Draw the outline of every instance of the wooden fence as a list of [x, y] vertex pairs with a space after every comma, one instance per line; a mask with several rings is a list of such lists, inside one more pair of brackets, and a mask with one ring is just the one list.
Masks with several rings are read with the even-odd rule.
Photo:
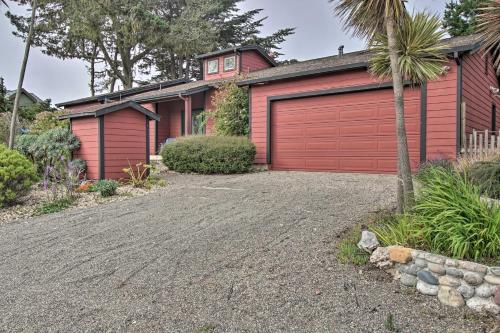
[[489, 154], [500, 153], [500, 136], [498, 132], [494, 132], [486, 130], [484, 131], [478, 131], [474, 130], [473, 133], [467, 136], [464, 141], [462, 150], [462, 154], [470, 156], [477, 156]]

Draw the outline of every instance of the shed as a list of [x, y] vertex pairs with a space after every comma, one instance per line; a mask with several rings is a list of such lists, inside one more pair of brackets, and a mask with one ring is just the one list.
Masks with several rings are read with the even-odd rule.
[[118, 179], [127, 177], [122, 170], [130, 165], [134, 166], [138, 163], [149, 163], [149, 154], [150, 120], [159, 121], [160, 117], [133, 101], [122, 101], [97, 105], [83, 109], [78, 112], [61, 116], [61, 119], [69, 119], [72, 133], [80, 139], [81, 147], [74, 153], [74, 157], [86, 161], [87, 165], [87, 178], [92, 179]]

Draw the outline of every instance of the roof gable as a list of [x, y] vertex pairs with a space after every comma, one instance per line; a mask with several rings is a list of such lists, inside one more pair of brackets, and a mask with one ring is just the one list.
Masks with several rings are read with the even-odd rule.
[[64, 115], [60, 116], [59, 119], [70, 119], [86, 117], [96, 117], [103, 116], [107, 114], [123, 110], [124, 109], [130, 108], [143, 114], [149, 118], [153, 120], [160, 121], [160, 116], [154, 113], [143, 107], [139, 104], [133, 101], [129, 100], [103, 104], [95, 106], [91, 106], [78, 112]]

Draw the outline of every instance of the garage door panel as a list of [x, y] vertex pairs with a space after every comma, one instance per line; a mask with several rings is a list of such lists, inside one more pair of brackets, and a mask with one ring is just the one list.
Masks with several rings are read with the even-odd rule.
[[[392, 89], [365, 92], [307, 98], [273, 102], [271, 113], [271, 153], [273, 169], [281, 170], [307, 170], [352, 172], [396, 172], [396, 136], [395, 115]], [[407, 90], [405, 97], [405, 114], [411, 163], [413, 167], [417, 167], [419, 162], [420, 138], [420, 90]]]

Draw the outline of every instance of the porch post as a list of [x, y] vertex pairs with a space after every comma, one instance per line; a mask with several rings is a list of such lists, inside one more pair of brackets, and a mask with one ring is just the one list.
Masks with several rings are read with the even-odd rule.
[[185, 104], [185, 135], [191, 135], [192, 133], [192, 101], [191, 96], [187, 96], [184, 100]]

